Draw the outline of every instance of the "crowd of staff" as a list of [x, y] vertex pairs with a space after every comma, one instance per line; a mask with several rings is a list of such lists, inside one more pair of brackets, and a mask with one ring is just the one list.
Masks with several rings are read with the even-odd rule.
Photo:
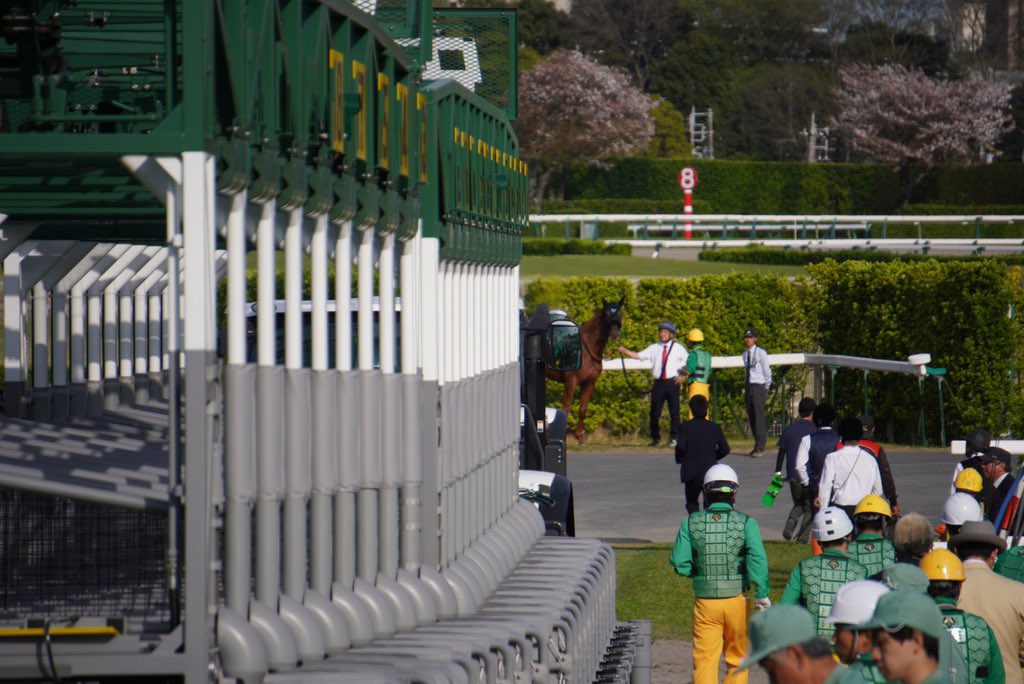
[[[681, 522], [670, 560], [676, 573], [692, 579], [695, 596], [693, 623], [694, 683], [719, 682], [720, 660], [725, 659], [727, 684], [746, 684], [750, 667], [760, 665], [773, 683], [902, 682], [909, 684], [1024, 682], [1024, 545], [998, 531], [1000, 522], [1013, 516], [1013, 465], [1010, 453], [993, 444], [985, 430], [972, 430], [967, 437], [967, 455], [955, 468], [940, 519], [933, 522], [917, 512], [900, 515], [895, 484], [884, 450], [872, 438], [874, 423], [869, 416], [836, 418], [834, 408], [806, 399], [798, 405], [799, 418], [780, 437], [776, 475], [790, 483], [794, 506], [783, 529], [785, 539], [812, 544], [813, 552], [794, 567], [777, 606], [768, 597], [768, 561], [757, 520], [734, 507], [740, 481], [732, 467], [704, 458], [700, 490], [688, 488], [688, 514]], [[684, 473], [688, 453], [676, 452]], [[703, 493], [703, 510], [691, 498]]]

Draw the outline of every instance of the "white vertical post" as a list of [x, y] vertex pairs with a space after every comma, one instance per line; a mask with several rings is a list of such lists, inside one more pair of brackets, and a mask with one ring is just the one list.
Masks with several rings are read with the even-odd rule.
[[246, 261], [247, 246], [246, 221], [247, 192], [243, 191], [231, 196], [227, 225], [228, 268], [226, 301], [227, 315], [227, 363], [232, 365], [243, 364], [247, 361], [246, 344], [246, 323], [244, 313], [247, 286]]
[[[326, 370], [328, 366], [327, 267], [327, 233], [328, 223], [326, 213], [316, 216], [311, 241], [311, 298], [312, 302], [311, 321], [311, 344], [312, 348], [311, 365], [312, 369], [318, 371]], [[336, 312], [341, 309], [347, 312], [347, 302], [335, 301]]]
[[346, 221], [339, 225], [335, 247], [335, 366], [341, 370], [352, 370], [351, 290], [352, 254], [352, 221]]

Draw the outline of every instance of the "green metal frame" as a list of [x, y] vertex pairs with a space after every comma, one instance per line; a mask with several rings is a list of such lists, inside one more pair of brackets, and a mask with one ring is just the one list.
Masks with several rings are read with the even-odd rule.
[[[32, 0], [13, 0], [4, 21], [18, 29], [15, 43], [0, 45], [0, 64], [18, 64], [0, 70], [0, 211], [15, 220], [48, 221], [56, 231], [89, 239], [99, 221], [136, 225], [162, 217], [163, 207], [119, 161], [123, 155], [177, 155], [190, 150], [215, 154], [219, 189], [226, 194], [246, 189], [251, 201], [275, 200], [281, 209], [298, 208], [406, 239], [415, 233], [422, 215], [425, 235], [442, 239], [442, 258], [504, 264], [518, 263], [528, 214], [526, 171], [508, 118], [515, 113], [515, 15], [510, 10], [434, 11], [426, 0], [391, 0], [382, 4], [383, 24], [341, 0], [79, 0], [49, 18], [33, 14]], [[500, 51], [482, 45], [492, 91], [496, 82], [507, 105], [504, 109], [451, 82], [421, 83], [421, 68], [431, 55], [434, 21], [443, 21], [450, 36], [457, 27], [488, 26], [489, 32], [503, 31]], [[47, 73], [58, 62], [65, 67], [55, 75]]]

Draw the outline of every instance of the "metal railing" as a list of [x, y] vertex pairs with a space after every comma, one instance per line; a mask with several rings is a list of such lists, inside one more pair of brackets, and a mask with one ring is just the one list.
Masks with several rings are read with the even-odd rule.
[[[946, 433], [943, 385], [946, 381], [946, 368], [928, 366], [931, 359], [929, 354], [914, 354], [905, 361], [830, 354], [799, 353], [768, 354], [769, 364], [774, 367], [804, 365], [820, 369], [828, 369], [832, 379], [829, 402], [835, 404], [835, 389], [834, 376], [840, 368], [864, 370], [863, 389], [863, 413], [869, 414], [867, 380], [869, 372], [881, 372], [907, 374], [917, 377], [921, 399], [919, 404], [917, 433], [923, 445], [927, 444], [925, 433], [924, 382], [929, 377], [934, 377], [938, 384], [940, 443], [946, 445]], [[618, 358], [603, 360], [603, 370], [651, 370], [651, 362], [637, 359]], [[742, 355], [712, 357], [712, 370], [742, 368], [744, 364]], [[745, 429], [735, 409], [731, 408], [729, 387], [725, 386], [723, 399], [733, 413], [739, 430], [745, 435]], [[778, 410], [780, 423], [784, 425], [788, 418], [784, 401], [779, 403]], [[722, 394], [719, 385], [724, 384], [715, 379], [715, 397]], [[821, 392], [816, 383], [814, 393], [817, 398]], [[713, 414], [718, 413], [716, 404]]]
[[[692, 224], [693, 240], [729, 240], [730, 245], [746, 244], [739, 240], [764, 240], [789, 235], [791, 240], [857, 238], [858, 243], [868, 240], [890, 240], [887, 229], [892, 225], [911, 225], [917, 228], [916, 239], [938, 242], [942, 239], [926, 237], [923, 226], [930, 224], [952, 224], [973, 228], [973, 240], [983, 240], [992, 245], [1024, 245], [1024, 215], [814, 215], [791, 214], [769, 215], [719, 214], [692, 215], [682, 214], [531, 214], [529, 220], [535, 234], [539, 234], [547, 224], [558, 224], [563, 228], [560, 237], [576, 237], [599, 238], [601, 224], [626, 224], [637, 240], [645, 240], [684, 237], [687, 224]], [[983, 238], [981, 228], [986, 225], [1021, 225], [1021, 238]]]

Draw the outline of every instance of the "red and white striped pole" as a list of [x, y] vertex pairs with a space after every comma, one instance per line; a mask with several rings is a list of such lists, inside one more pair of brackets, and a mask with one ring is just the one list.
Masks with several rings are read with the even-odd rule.
[[[684, 189], [684, 213], [687, 217], [691, 216], [693, 211], [692, 206], [692, 189]], [[692, 222], [688, 220], [684, 223], [684, 239], [691, 239], [693, 235], [692, 228]]]
[[[679, 174], [679, 184], [684, 193], [684, 214], [688, 217], [693, 214], [692, 201], [693, 191], [697, 184], [698, 178], [696, 170], [691, 167], [684, 167]], [[684, 239], [692, 239], [693, 234], [692, 227], [692, 221], [687, 220], [684, 225]]]

